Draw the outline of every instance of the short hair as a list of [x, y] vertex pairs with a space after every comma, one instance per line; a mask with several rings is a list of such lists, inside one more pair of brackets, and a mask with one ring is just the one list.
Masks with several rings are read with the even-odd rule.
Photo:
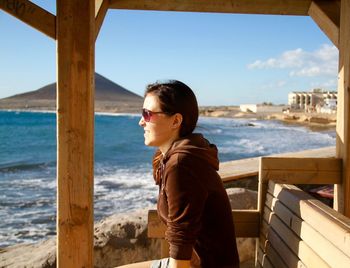
[[195, 95], [191, 88], [182, 82], [175, 80], [170, 80], [165, 82], [158, 82], [147, 85], [145, 93], [145, 97], [150, 94], [157, 96], [160, 104], [160, 109], [164, 112], [171, 114], [179, 113], [182, 115], [183, 119], [180, 129], [179, 135], [182, 137], [186, 136], [192, 133], [196, 126], [198, 119], [199, 113], [197, 100]]

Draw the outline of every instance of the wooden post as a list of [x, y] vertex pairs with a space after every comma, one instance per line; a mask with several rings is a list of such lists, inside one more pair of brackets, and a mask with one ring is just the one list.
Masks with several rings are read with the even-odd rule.
[[94, 98], [94, 87], [95, 7], [95, 0], [57, 0], [57, 123], [57, 199], [58, 210], [57, 221], [57, 267], [93, 267], [93, 180]]
[[335, 199], [334, 208], [348, 217], [350, 217], [350, 159], [349, 154], [350, 150], [349, 137], [349, 132], [350, 128], [349, 121], [350, 111], [349, 107], [350, 103], [349, 97], [350, 83], [350, 0], [341, 0], [340, 26], [339, 47], [339, 73], [338, 88], [337, 121], [336, 134], [337, 132], [336, 156], [343, 159], [343, 182], [335, 187]]
[[[266, 180], [263, 176], [263, 171], [262, 173], [263, 167], [263, 159], [261, 156], [259, 159], [259, 173], [258, 190], [258, 194], [257, 207], [259, 214], [259, 228], [258, 228], [260, 231], [260, 227], [263, 221], [263, 216], [265, 203], [266, 195], [268, 184], [268, 180]], [[255, 266], [257, 267], [258, 258], [260, 246], [260, 241], [259, 241], [260, 237], [256, 238], [255, 261]]]

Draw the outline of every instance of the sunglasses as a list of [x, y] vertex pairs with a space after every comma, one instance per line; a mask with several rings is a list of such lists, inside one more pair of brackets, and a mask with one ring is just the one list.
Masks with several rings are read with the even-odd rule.
[[166, 114], [170, 115], [173, 113], [165, 112], [154, 112], [144, 108], [142, 110], [142, 116], [146, 122], [150, 122], [151, 119], [154, 114]]

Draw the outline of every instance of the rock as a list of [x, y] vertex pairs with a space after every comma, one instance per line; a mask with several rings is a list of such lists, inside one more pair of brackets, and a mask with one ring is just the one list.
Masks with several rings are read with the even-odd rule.
[[310, 123], [325, 124], [331, 123], [330, 122], [328, 118], [316, 117], [310, 117], [310, 120], [309, 118]]
[[227, 188], [226, 191], [228, 195], [232, 209], [256, 209], [257, 207], [257, 192], [243, 188]]
[[299, 116], [293, 115], [284, 115], [283, 120], [288, 120], [286, 121], [291, 120], [298, 120], [299, 118]]
[[[95, 224], [94, 237], [94, 268], [104, 268], [113, 267], [133, 262], [142, 261], [151, 259], [160, 258], [160, 241], [153, 239], [148, 239], [147, 234], [147, 217], [148, 209], [143, 209], [135, 212], [115, 215], [108, 217]], [[27, 267], [36, 268], [52, 268], [56, 267], [56, 239], [55, 237], [45, 241], [32, 244], [21, 244], [3, 249], [0, 249], [0, 267], [19, 268]]]
[[128, 263], [148, 260], [160, 258], [160, 241], [156, 239], [149, 239], [147, 236], [147, 217], [148, 209], [143, 209], [129, 213], [113, 215], [100, 221], [100, 222], [95, 225], [95, 240], [94, 238], [95, 267], [113, 267]]
[[[160, 258], [160, 241], [156, 239], [149, 239], [147, 236], [147, 215], [149, 208], [145, 208], [134, 212], [114, 215], [108, 217], [95, 224], [94, 231], [94, 268], [102, 268], [114, 267], [129, 263]], [[6, 267], [13, 268], [17, 267], [48, 268], [52, 268], [56, 267], [56, 237], [40, 242], [33, 244], [21, 244], [5, 248], [0, 250], [0, 267]], [[238, 188], [227, 189], [232, 208], [239, 209], [252, 209], [256, 207], [257, 193], [250, 190]], [[255, 239], [248, 238], [238, 238], [237, 243], [241, 262], [254, 258], [255, 250]]]
[[56, 267], [56, 238], [51, 238], [51, 239], [41, 242], [34, 244], [21, 244], [13, 246], [8, 247], [4, 249], [0, 249], [0, 267], [9, 267], [13, 268], [18, 267], [47, 268], [52, 268]]

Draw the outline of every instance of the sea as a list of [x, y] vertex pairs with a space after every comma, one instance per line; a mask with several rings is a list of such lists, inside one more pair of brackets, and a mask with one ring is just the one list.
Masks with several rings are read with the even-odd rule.
[[[0, 248], [20, 243], [30, 243], [45, 239], [56, 234], [56, 113], [45, 112], [0, 111]], [[95, 222], [115, 213], [124, 213], [141, 208], [155, 206], [157, 195], [157, 187], [154, 183], [151, 170], [151, 161], [155, 148], [144, 146], [143, 131], [138, 124], [141, 115], [123, 114], [95, 114], [94, 212]], [[279, 121], [267, 120], [216, 118], [200, 117], [196, 131], [202, 133], [211, 142], [217, 145], [221, 162], [245, 158], [331, 146], [335, 145], [335, 129], [328, 129], [315, 131], [303, 126], [286, 124]]]

